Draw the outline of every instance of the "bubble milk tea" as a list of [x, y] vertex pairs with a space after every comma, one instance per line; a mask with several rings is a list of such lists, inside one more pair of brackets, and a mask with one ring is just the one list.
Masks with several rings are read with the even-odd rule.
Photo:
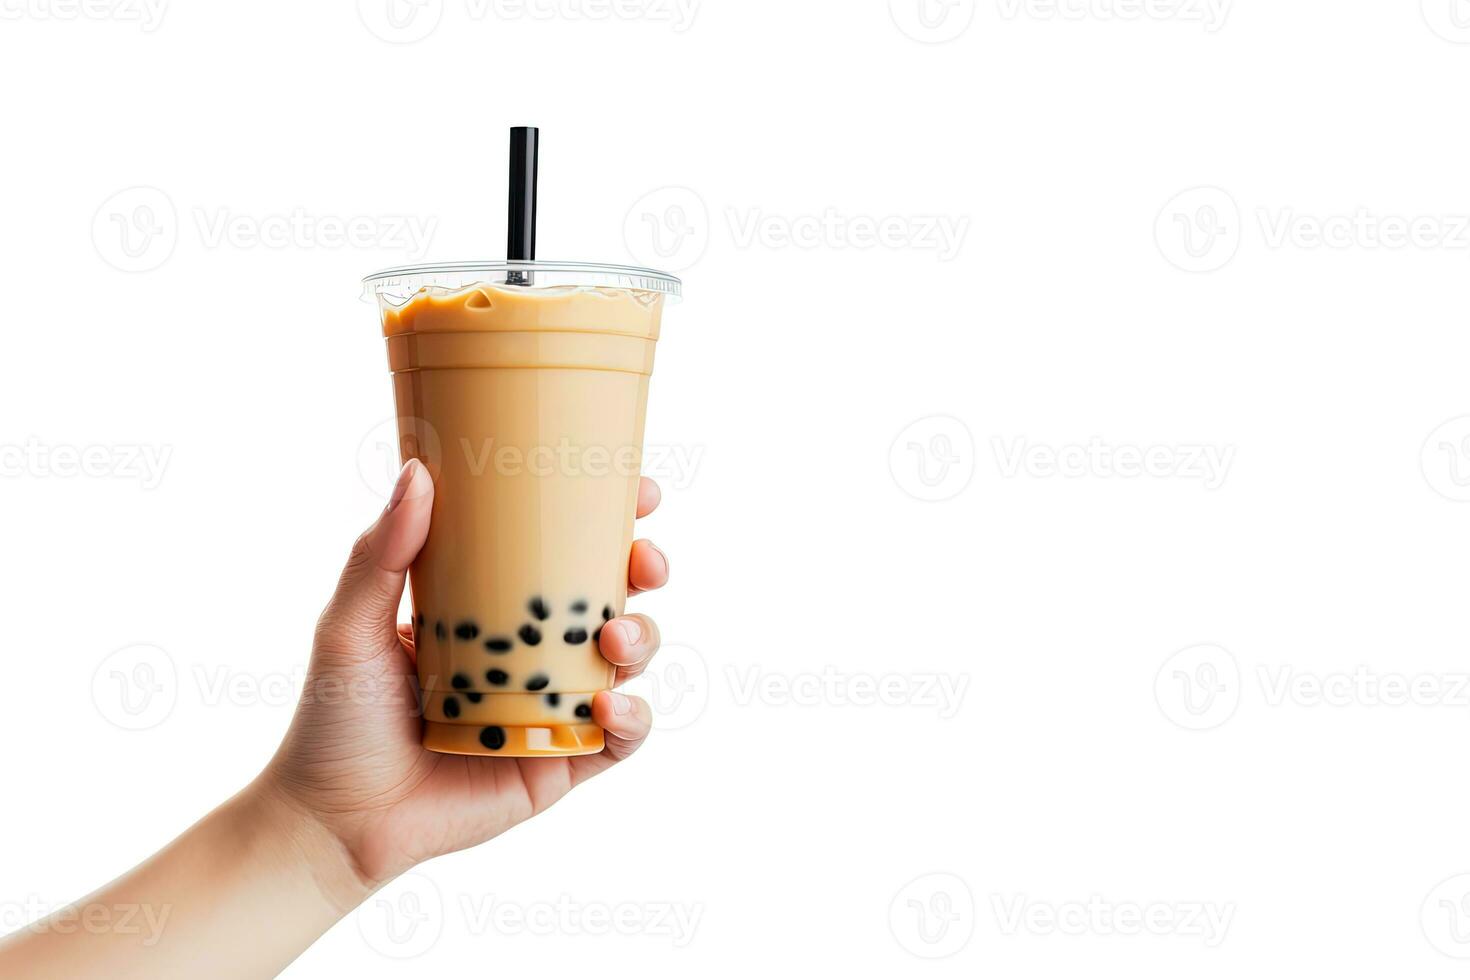
[[417, 662], [424, 717], [424, 746], [435, 751], [469, 755], [566, 756], [601, 751], [604, 732], [590, 720], [592, 697], [612, 684], [615, 670], [597, 651], [602, 624], [623, 613], [638, 488], [648, 387], [665, 299], [679, 294], [679, 280], [650, 270], [562, 263], [515, 262], [389, 270], [366, 281], [378, 300], [393, 381], [402, 458], [418, 457], [436, 483], [428, 541], [410, 569]]

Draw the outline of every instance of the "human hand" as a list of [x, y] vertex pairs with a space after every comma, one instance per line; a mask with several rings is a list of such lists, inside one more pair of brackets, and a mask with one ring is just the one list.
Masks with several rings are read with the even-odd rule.
[[[602, 753], [576, 757], [504, 758], [438, 754], [423, 748], [412, 627], [395, 622], [408, 568], [427, 538], [434, 487], [427, 469], [415, 459], [404, 467], [387, 508], [355, 544], [332, 598], [318, 623], [305, 690], [283, 744], [252, 789], [319, 824], [337, 844], [348, 874], [332, 874], [339, 901], [353, 903], [420, 861], [481, 843], [549, 807], [579, 783], [633, 754], [649, 731], [652, 714], [644, 700], [612, 691], [595, 695], [592, 720], [607, 731]], [[616, 685], [640, 674], [659, 647], [658, 629], [649, 617], [635, 614], [615, 618], [601, 631], [600, 651], [617, 668]], [[628, 576], [630, 595], [662, 586], [668, 579], [668, 559], [648, 541], [633, 543]], [[661, 497], [656, 484], [645, 478], [640, 484], [637, 517], [653, 512]]]

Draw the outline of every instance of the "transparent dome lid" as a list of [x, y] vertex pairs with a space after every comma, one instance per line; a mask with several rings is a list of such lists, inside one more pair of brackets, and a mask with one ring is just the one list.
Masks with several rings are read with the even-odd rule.
[[488, 260], [409, 265], [382, 270], [364, 278], [364, 298], [392, 306], [402, 305], [426, 288], [452, 291], [476, 285], [492, 285], [498, 288], [531, 289], [578, 287], [613, 289], [658, 293], [677, 301], [682, 295], [682, 281], [671, 274], [647, 268], [611, 264], [536, 260]]

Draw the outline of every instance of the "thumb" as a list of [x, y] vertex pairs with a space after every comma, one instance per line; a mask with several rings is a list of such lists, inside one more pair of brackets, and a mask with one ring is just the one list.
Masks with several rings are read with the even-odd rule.
[[433, 481], [423, 463], [411, 458], [403, 467], [387, 506], [374, 524], [357, 539], [334, 594], [325, 611], [319, 628], [327, 630], [334, 647], [366, 645], [362, 653], [369, 657], [378, 651], [380, 642], [397, 644], [396, 618], [409, 565], [421, 550], [428, 534], [434, 491]]

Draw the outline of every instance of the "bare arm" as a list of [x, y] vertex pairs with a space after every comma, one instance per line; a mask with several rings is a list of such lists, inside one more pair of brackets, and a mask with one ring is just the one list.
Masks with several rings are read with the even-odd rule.
[[[383, 515], [358, 540], [318, 627], [305, 690], [282, 746], [259, 777], [142, 865], [82, 901], [0, 941], [0, 977], [133, 978], [254, 978], [275, 976], [331, 926], [376, 890], [420, 861], [481, 843], [552, 805], [574, 786], [631, 755], [649, 731], [650, 711], [640, 698], [600, 691], [592, 703], [593, 720], [606, 730], [606, 749], [596, 755], [521, 759], [439, 755], [421, 748], [412, 629], [394, 623], [408, 567], [427, 536], [434, 486], [422, 464], [409, 462]], [[658, 628], [644, 615], [613, 619], [601, 633], [600, 652], [617, 667], [618, 684], [639, 674], [658, 648]], [[668, 562], [656, 548], [637, 541], [629, 564], [629, 594], [659, 587], [667, 580]], [[639, 517], [658, 505], [658, 489], [645, 479], [639, 501]]]
[[0, 943], [0, 974], [19, 977], [198, 978], [251, 978], [275, 976], [369, 892], [348, 864], [343, 847], [329, 831], [257, 782], [217, 808], [145, 863], [86, 898], [16, 932]]

